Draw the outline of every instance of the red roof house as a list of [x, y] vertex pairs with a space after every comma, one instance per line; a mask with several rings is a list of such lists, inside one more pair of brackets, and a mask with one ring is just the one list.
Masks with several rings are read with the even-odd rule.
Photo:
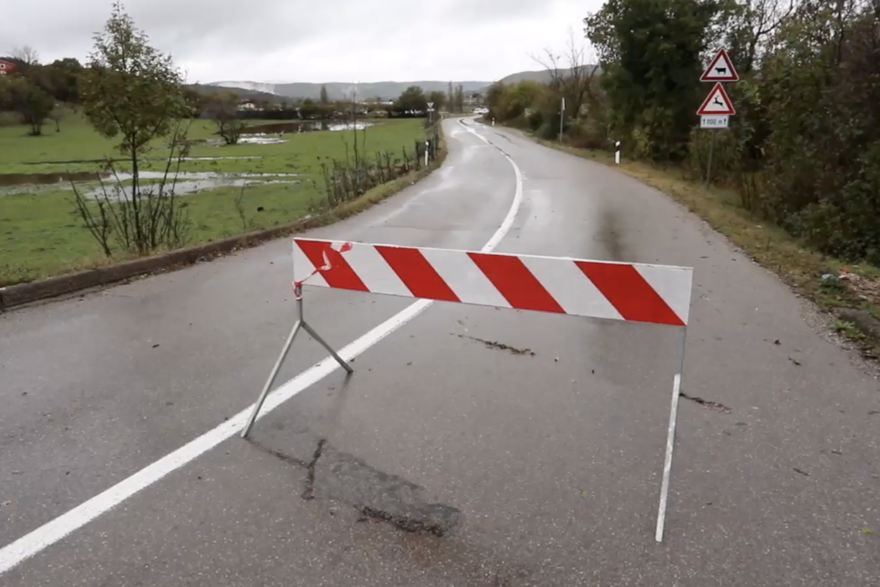
[[17, 66], [13, 61], [4, 58], [0, 58], [0, 75], [12, 74], [15, 70]]

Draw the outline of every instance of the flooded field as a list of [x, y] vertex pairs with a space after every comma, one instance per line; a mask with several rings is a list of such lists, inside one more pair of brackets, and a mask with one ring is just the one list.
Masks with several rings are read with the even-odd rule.
[[[230, 173], [208, 172], [182, 172], [177, 175], [176, 182], [170, 175], [166, 181], [165, 188], [166, 192], [173, 189], [174, 195], [185, 195], [222, 187], [240, 187], [248, 185], [283, 184], [292, 184], [299, 183], [298, 174], [286, 173]], [[94, 186], [84, 194], [86, 198], [95, 199], [102, 196], [105, 190], [110, 197], [123, 198], [130, 195], [130, 187], [131, 175], [126, 173], [112, 178], [112, 185]], [[161, 180], [163, 176], [162, 172], [145, 171], [140, 173], [141, 180]], [[149, 185], [142, 185], [142, 192], [150, 190]], [[158, 190], [158, 184], [154, 184], [154, 190]]]
[[[174, 190], [182, 197], [192, 221], [189, 243], [195, 245], [295, 221], [328, 205], [323, 167], [347, 158], [353, 144], [353, 126], [340, 119], [324, 121], [286, 120], [249, 120], [245, 140], [237, 146], [223, 145], [212, 120], [190, 121], [190, 152], [184, 157]], [[99, 136], [84, 117], [69, 112], [63, 132], [35, 138], [26, 136], [22, 127], [0, 127], [0, 218], [3, 228], [0, 251], [0, 286], [25, 282], [105, 262], [105, 254], [93, 236], [76, 217], [71, 179], [79, 192], [91, 198], [103, 198], [102, 181], [110, 198], [116, 199], [115, 188], [131, 189], [130, 174], [119, 174], [119, 183], [106, 165], [109, 157], [117, 171], [130, 171], [131, 164], [118, 149], [118, 139]], [[360, 121], [357, 140], [371, 156], [390, 154], [393, 168], [403, 151], [412, 151], [415, 140], [425, 137], [424, 120], [418, 119]], [[141, 160], [142, 184], [145, 189], [157, 189], [169, 152], [166, 138], [153, 141]]]
[[246, 136], [255, 135], [281, 134], [323, 131], [339, 131], [356, 129], [361, 130], [366, 129], [374, 124], [370, 122], [358, 121], [355, 123], [343, 121], [329, 121], [303, 121], [287, 122], [253, 125], [246, 128]]
[[[359, 121], [355, 123], [326, 121], [300, 121], [255, 125], [246, 127], [245, 132], [239, 139], [239, 144], [278, 144], [288, 142], [284, 137], [287, 134], [297, 134], [307, 132], [328, 131], [363, 130], [373, 125], [372, 123]], [[223, 144], [221, 139], [209, 139], [205, 142], [212, 144]]]
[[46, 185], [65, 184], [71, 181], [77, 182], [88, 181], [97, 181], [102, 175], [97, 172], [84, 171], [82, 172], [63, 172], [41, 173], [16, 173], [0, 174], [0, 188], [29, 185]]
[[[261, 156], [213, 156], [191, 157], [182, 157], [180, 160], [184, 162], [197, 161], [212, 161], [235, 160], [260, 159]], [[106, 159], [79, 159], [73, 160], [50, 161], [54, 164], [67, 165], [96, 164], [101, 164], [106, 163]], [[27, 161], [19, 163], [22, 165], [45, 165], [47, 161]], [[142, 161], [151, 162], [163, 162], [167, 159], [153, 158], [148, 157], [142, 159]], [[30, 174], [0, 174], [0, 183], [5, 175], [16, 175], [27, 176]]]
[[[86, 197], [93, 199], [101, 195], [106, 187], [107, 193], [121, 198], [123, 194], [116, 180], [128, 189], [132, 178], [131, 173], [119, 173], [115, 175], [107, 172], [73, 172], [69, 173], [10, 174], [0, 174], [0, 195], [30, 191], [36, 186], [48, 187], [69, 185], [71, 181], [77, 184], [84, 184]], [[174, 192], [178, 195], [192, 194], [204, 190], [222, 187], [272, 183], [281, 184], [298, 183], [298, 174], [269, 172], [265, 173], [193, 172], [179, 172], [174, 185]], [[139, 175], [145, 186], [158, 181], [164, 177], [164, 171], [141, 171]], [[173, 174], [169, 174], [166, 182], [169, 189], [174, 179]], [[103, 188], [98, 184], [99, 180], [104, 182]]]

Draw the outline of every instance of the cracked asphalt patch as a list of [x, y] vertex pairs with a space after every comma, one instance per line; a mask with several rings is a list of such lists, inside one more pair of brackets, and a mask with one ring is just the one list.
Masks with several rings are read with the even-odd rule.
[[312, 459], [307, 466], [307, 477], [304, 490], [301, 497], [306, 500], [314, 499], [314, 492], [315, 472], [318, 461], [323, 455], [324, 448], [326, 445], [326, 439], [319, 439], [315, 452]]
[[529, 348], [521, 349], [502, 343], [495, 341], [490, 341], [466, 335], [458, 334], [458, 337], [480, 343], [489, 348], [495, 350], [500, 350], [509, 352], [515, 355], [527, 355], [534, 356], [537, 354]]
[[732, 409], [720, 403], [698, 397], [688, 395], [683, 392], [680, 392], [680, 397], [698, 404], [708, 409], [722, 413], [728, 414], [732, 413]]
[[335, 449], [327, 443], [326, 439], [319, 439], [310, 463], [251, 440], [254, 447], [285, 462], [307, 470], [307, 476], [301, 496], [303, 500], [311, 500], [317, 497], [330, 501], [338, 501], [349, 505], [366, 516], [387, 522], [406, 532], [427, 533], [442, 537], [457, 526], [462, 516], [461, 511], [451, 506], [427, 501], [423, 496], [423, 488], [398, 476], [385, 473], [374, 468], [361, 459]]

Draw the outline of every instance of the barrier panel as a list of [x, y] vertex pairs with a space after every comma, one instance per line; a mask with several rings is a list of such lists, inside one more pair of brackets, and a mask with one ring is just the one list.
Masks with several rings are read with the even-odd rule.
[[691, 298], [693, 268], [527, 255], [518, 255], [295, 238], [293, 242], [294, 293], [297, 306], [297, 319], [244, 428], [241, 435], [247, 437], [299, 330], [306, 330], [349, 373], [354, 371], [304, 319], [302, 289], [305, 285], [458, 303], [554, 313], [613, 320], [643, 322], [678, 327], [681, 331], [673, 393], [655, 540], [662, 541], [688, 320]]

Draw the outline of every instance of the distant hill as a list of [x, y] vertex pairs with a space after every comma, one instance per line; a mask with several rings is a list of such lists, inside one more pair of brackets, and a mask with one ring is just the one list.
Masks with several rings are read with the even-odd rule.
[[275, 102], [279, 97], [271, 93], [248, 89], [222, 86], [211, 84], [190, 84], [185, 87], [187, 87], [204, 94], [208, 94], [226, 91], [230, 91], [238, 96], [242, 98], [257, 98]]
[[[427, 93], [434, 91], [447, 91], [449, 82], [445, 81], [376, 82], [359, 84], [338, 82], [329, 82], [325, 84], [315, 83], [285, 83], [273, 84], [245, 81], [217, 81], [208, 85], [225, 88], [235, 88], [272, 94], [278, 97], [319, 99], [321, 86], [326, 85], [329, 100], [339, 100], [347, 98], [347, 94], [356, 88], [359, 99], [379, 98], [384, 99], [395, 99], [408, 87], [415, 85], [420, 87]], [[488, 86], [491, 82], [479, 81], [452, 82], [456, 85], [461, 84], [465, 92], [477, 92]]]
[[[322, 85], [326, 86], [329, 100], [347, 99], [356, 88], [359, 99], [379, 98], [384, 100], [395, 99], [409, 86], [419, 86], [427, 93], [448, 90], [449, 81], [413, 81], [399, 82], [391, 81], [354, 84], [349, 82], [307, 83], [268, 83], [248, 81], [217, 81], [209, 84], [193, 86], [208, 92], [229, 89], [244, 97], [260, 97], [264, 99], [293, 98], [311, 99], [315, 100], [319, 99]], [[507, 76], [498, 81], [507, 84], [527, 80], [548, 84], [551, 76], [546, 70], [518, 72]], [[461, 84], [466, 93], [484, 92], [493, 82], [485, 81], [452, 82], [456, 85]]]
[[[533, 81], [539, 83], [548, 83], [551, 79], [550, 73], [546, 70], [541, 70], [539, 71], [527, 71], [511, 74], [498, 81], [504, 84], [511, 84], [526, 80]], [[597, 67], [595, 74], [597, 75], [601, 74], [601, 68]], [[567, 74], [572, 70], [566, 69], [561, 71]], [[595, 65], [586, 65], [585, 67], [592, 69]]]

